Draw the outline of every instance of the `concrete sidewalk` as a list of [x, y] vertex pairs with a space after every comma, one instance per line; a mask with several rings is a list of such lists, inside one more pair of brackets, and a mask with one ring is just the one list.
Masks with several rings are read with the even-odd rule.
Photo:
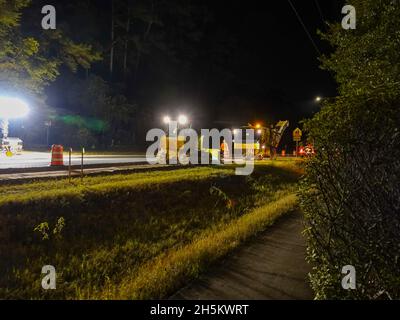
[[307, 275], [311, 269], [305, 260], [305, 240], [301, 234], [303, 227], [301, 213], [295, 212], [287, 215], [278, 220], [275, 224], [254, 240], [239, 249], [215, 266], [200, 279], [193, 282], [173, 295], [170, 299], [188, 299], [192, 300], [201, 299], [212, 300], [229, 299], [313, 299], [313, 293], [310, 287]]

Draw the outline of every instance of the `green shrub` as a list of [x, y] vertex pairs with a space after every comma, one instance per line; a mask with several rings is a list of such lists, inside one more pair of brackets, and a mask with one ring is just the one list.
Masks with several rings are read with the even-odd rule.
[[[331, 128], [342, 119], [341, 108], [347, 112], [355, 108], [342, 102], [328, 106], [315, 118], [307, 124], [317, 148], [317, 155], [306, 162], [306, 174], [302, 182], [301, 204], [307, 220], [306, 232], [309, 241], [308, 257], [315, 266], [311, 279], [312, 284], [318, 298], [366, 298], [371, 299], [379, 297], [400, 298], [400, 211], [400, 157], [399, 132], [383, 119], [390, 111], [389, 107], [385, 113], [381, 113], [383, 106], [381, 105], [378, 113], [361, 115], [351, 125], [351, 130], [347, 130], [345, 125], [341, 128]], [[346, 265], [354, 265], [357, 273], [357, 290], [344, 291], [341, 285], [341, 268]], [[373, 128], [370, 124], [372, 120], [385, 125]]]
[[[308, 238], [308, 258], [314, 265], [311, 281], [317, 298], [400, 299], [400, 114], [400, 68], [400, 6], [394, 1], [355, 0], [351, 3], [357, 10], [357, 30], [343, 30], [339, 24], [330, 25], [329, 32], [323, 36], [336, 50], [328, 57], [322, 57], [322, 67], [333, 72], [339, 85], [340, 97], [325, 100], [322, 109], [312, 119], [305, 122], [305, 128], [309, 139], [315, 143], [316, 156], [306, 162], [301, 194], [301, 204], [306, 217], [306, 234]], [[341, 271], [344, 265], [353, 265], [356, 269], [356, 290], [344, 290], [341, 285], [342, 276]]]

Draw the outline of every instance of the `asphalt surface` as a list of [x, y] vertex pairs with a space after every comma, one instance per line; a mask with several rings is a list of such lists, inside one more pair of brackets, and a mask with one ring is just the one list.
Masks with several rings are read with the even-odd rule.
[[[31, 168], [46, 167], [50, 166], [51, 158], [50, 152], [24, 152], [20, 155], [13, 155], [12, 157], [8, 157], [4, 154], [0, 154], [0, 170], [5, 169], [12, 169]], [[146, 162], [145, 156], [142, 154], [132, 154], [128, 155], [84, 155], [84, 165], [118, 164], [137, 163]], [[71, 165], [81, 165], [81, 156], [73, 154], [71, 158]], [[64, 165], [68, 165], [69, 161], [67, 153], [64, 153]]]
[[176, 293], [170, 299], [191, 300], [203, 299], [208, 300], [234, 300], [238, 299], [249, 300], [253, 299], [266, 300], [304, 300], [313, 299], [313, 293], [310, 287], [307, 274], [312, 270], [305, 260], [306, 245], [301, 233], [303, 229], [302, 216], [298, 211], [287, 215], [278, 220], [275, 224], [254, 240], [240, 248], [218, 264], [212, 267], [209, 272]]
[[[0, 153], [0, 170], [13, 169], [44, 168], [50, 166], [51, 158], [51, 152], [35, 152], [25, 151], [21, 154], [8, 157], [3, 153]], [[92, 155], [88, 154], [84, 155], [84, 165], [128, 164], [139, 163], [147, 163], [144, 153], [141, 154], [104, 154]], [[71, 158], [71, 166], [77, 166], [81, 164], [81, 155], [73, 154]], [[64, 152], [64, 165], [67, 166], [69, 162], [68, 152]], [[279, 157], [279, 159], [294, 159], [291, 157], [284, 157], [286, 158]], [[235, 162], [241, 163], [240, 159]]]

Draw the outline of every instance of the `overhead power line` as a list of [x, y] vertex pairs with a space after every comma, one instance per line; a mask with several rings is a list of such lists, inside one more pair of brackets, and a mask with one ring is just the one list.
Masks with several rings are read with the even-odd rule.
[[321, 17], [323, 23], [325, 24], [325, 21], [324, 16], [322, 12], [322, 10], [319, 4], [318, 0], [314, 0], [315, 3], [319, 13]]
[[296, 9], [292, 3], [291, 0], [288, 0], [288, 1], [290, 5], [297, 17], [299, 21], [307, 35], [312, 44], [316, 51], [317, 51], [318, 55], [321, 55], [321, 53], [308, 30], [307, 29], [301, 18]]

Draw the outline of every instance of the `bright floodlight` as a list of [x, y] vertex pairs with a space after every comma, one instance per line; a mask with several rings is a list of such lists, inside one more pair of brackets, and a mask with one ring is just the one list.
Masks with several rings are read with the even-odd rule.
[[180, 115], [178, 118], [178, 120], [179, 124], [183, 125], [187, 124], [188, 120], [188, 118], [184, 115]]
[[171, 120], [169, 116], [165, 116], [163, 119], [163, 121], [165, 124], [169, 124]]
[[319, 96], [317, 96], [315, 100], [317, 102], [319, 102], [323, 99]]
[[12, 119], [26, 116], [29, 112], [29, 108], [27, 104], [23, 101], [21, 99], [9, 97], [0, 97], [0, 118], [5, 119]]

